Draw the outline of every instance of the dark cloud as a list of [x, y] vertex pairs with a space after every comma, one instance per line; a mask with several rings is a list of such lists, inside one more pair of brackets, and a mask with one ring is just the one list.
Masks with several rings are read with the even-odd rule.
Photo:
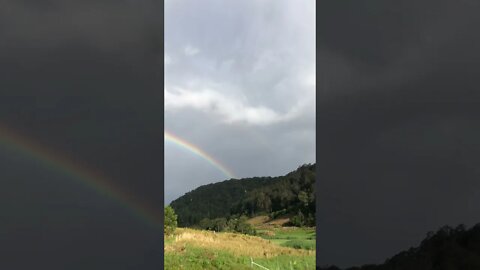
[[[58, 159], [66, 159], [101, 173], [111, 179], [116, 187], [132, 194], [144, 203], [161, 212], [163, 202], [161, 165], [163, 153], [162, 132], [162, 33], [162, 4], [152, 1], [8, 1], [1, 1], [0, 38], [0, 126], [6, 126], [56, 153]], [[2, 220], [10, 220], [0, 226], [0, 231], [8, 227], [10, 232], [2, 237], [1, 249], [3, 254], [8, 254], [9, 260], [1, 260], [9, 269], [17, 263], [16, 269], [29, 269], [27, 264], [42, 265], [50, 269], [151, 269], [160, 267], [159, 249], [161, 233], [145, 227], [144, 223], [122, 207], [122, 203], [104, 199], [93, 190], [77, 185], [74, 177], [54, 168], [43, 165], [34, 166], [34, 160], [28, 158], [11, 160], [18, 152], [8, 153], [1, 147], [1, 191], [12, 196], [2, 196], [1, 203], [8, 210]], [[26, 229], [13, 230], [13, 226]]]
[[476, 139], [480, 132], [478, 123], [480, 95], [477, 90], [479, 82], [478, 67], [480, 37], [474, 27], [480, 22], [477, 15], [480, 6], [473, 2], [385, 3], [361, 3], [352, 1], [322, 5], [319, 11], [318, 56], [317, 143], [321, 153], [318, 157], [319, 168], [319, 244], [318, 249], [319, 263], [325, 264], [332, 263], [345, 266], [380, 262], [400, 251], [418, 244], [429, 230], [435, 230], [443, 225], [472, 224], [479, 221], [474, 213], [478, 212], [479, 171], [473, 164], [480, 152]]
[[158, 32], [161, 28], [163, 23], [157, 11], [162, 7], [153, 1], [146, 0], [144, 1], [12, 1], [2, 1], [1, 18], [4, 39], [3, 46], [13, 49], [17, 46], [32, 48], [58, 48], [74, 45], [90, 46], [108, 53], [123, 49], [138, 50], [153, 45], [148, 40], [152, 38], [158, 39]]

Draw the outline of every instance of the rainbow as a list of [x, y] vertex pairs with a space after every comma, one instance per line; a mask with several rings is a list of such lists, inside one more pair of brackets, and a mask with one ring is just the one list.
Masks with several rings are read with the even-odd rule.
[[170, 142], [180, 147], [185, 149], [207, 161], [209, 163], [218, 169], [226, 176], [231, 179], [235, 177], [231, 170], [229, 169], [219, 161], [215, 159], [207, 153], [198, 147], [191, 143], [167, 131], [164, 131], [164, 139], [166, 142]]
[[72, 177], [72, 178], [96, 191], [98, 193], [120, 203], [125, 208], [135, 216], [153, 227], [160, 229], [162, 225], [162, 214], [161, 210], [152, 208], [131, 194], [117, 187], [113, 182], [100, 172], [87, 168], [70, 159], [66, 156], [56, 152], [43, 146], [24, 136], [23, 136], [4, 126], [0, 126], [0, 143], [15, 151], [40, 161], [45, 165]]

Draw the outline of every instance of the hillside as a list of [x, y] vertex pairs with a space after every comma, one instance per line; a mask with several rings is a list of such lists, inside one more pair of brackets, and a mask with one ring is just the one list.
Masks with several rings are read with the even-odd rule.
[[314, 190], [315, 174], [315, 164], [309, 164], [301, 166], [296, 170], [284, 176], [274, 177], [258, 177], [239, 179], [233, 179], [207, 185], [201, 186], [194, 190], [189, 192], [175, 200], [170, 204], [177, 214], [178, 218], [179, 226], [184, 227], [192, 226], [198, 224], [202, 219], [227, 218], [233, 215], [246, 215], [250, 217], [261, 214], [268, 214], [299, 215], [308, 223], [314, 223], [315, 207], [315, 194]]
[[[466, 269], [480, 269], [480, 224], [477, 225], [467, 230], [463, 225], [453, 228], [446, 226], [434, 233], [432, 232], [428, 233], [426, 238], [421, 242], [419, 246], [400, 253], [387, 260], [382, 265], [366, 265], [359, 267], [353, 267], [345, 269], [347, 270], [435, 270]], [[319, 268], [326, 270], [334, 270], [341, 269], [334, 266]]]

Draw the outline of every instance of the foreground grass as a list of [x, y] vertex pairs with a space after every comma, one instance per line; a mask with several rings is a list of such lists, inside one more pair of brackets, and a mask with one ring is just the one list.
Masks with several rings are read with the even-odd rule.
[[[190, 269], [194, 270], [207, 269], [252, 269], [251, 264], [250, 257], [244, 256], [235, 256], [228, 252], [216, 250], [199, 248], [187, 245], [186, 250], [182, 253], [166, 253], [165, 258], [165, 269]], [[283, 255], [279, 255], [271, 258], [254, 258], [254, 262], [270, 269], [315, 269], [315, 257], [313, 256], [304, 257]], [[259, 269], [255, 265], [253, 269]]]
[[305, 250], [295, 249], [278, 245], [262, 238], [232, 233], [218, 233], [189, 229], [178, 229], [174, 236], [165, 238], [165, 269], [251, 269], [251, 258], [257, 263], [262, 265], [270, 269], [315, 269], [315, 252], [310, 250]]

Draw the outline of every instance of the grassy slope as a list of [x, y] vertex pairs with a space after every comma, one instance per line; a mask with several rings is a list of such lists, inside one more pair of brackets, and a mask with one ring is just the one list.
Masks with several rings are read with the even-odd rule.
[[282, 246], [300, 249], [315, 250], [316, 244], [316, 233], [315, 228], [282, 227], [282, 225], [289, 221], [289, 217], [281, 217], [273, 220], [269, 220], [268, 216], [258, 216], [250, 219], [248, 222], [254, 226], [255, 226], [260, 237], [267, 239], [274, 243]]
[[278, 245], [268, 240], [257, 237], [231, 233], [218, 233], [189, 229], [177, 229], [176, 235], [165, 239], [165, 269], [252, 269], [250, 265], [250, 257], [256, 262], [270, 269], [315, 269], [315, 251], [289, 248]]
[[315, 250], [316, 233], [314, 228], [279, 228], [269, 231], [259, 231], [259, 232], [263, 238], [270, 240], [274, 243], [282, 246], [295, 248], [300, 249]]

